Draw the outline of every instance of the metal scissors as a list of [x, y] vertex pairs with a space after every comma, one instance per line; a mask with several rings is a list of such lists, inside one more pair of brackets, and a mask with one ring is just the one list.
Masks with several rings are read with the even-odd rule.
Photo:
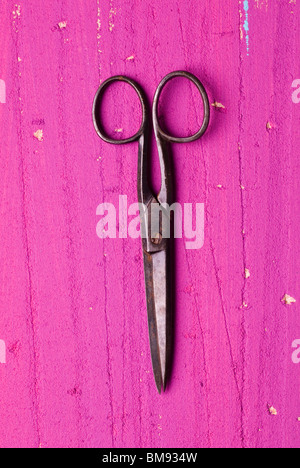
[[[159, 393], [165, 389], [170, 375], [172, 357], [173, 315], [172, 292], [174, 288], [172, 278], [172, 234], [164, 236], [163, 226], [169, 224], [170, 228], [167, 232], [172, 233], [172, 217], [166, 207], [173, 203], [174, 187], [172, 176], [172, 164], [170, 150], [170, 143], [188, 143], [196, 140], [204, 134], [208, 126], [210, 117], [210, 110], [208, 98], [205, 88], [196, 76], [186, 71], [174, 71], [163, 78], [156, 90], [153, 101], [152, 114], [152, 119], [158, 150], [161, 174], [161, 188], [158, 195], [153, 194], [148, 183], [149, 140], [150, 130], [150, 117], [144, 92], [140, 86], [133, 80], [124, 76], [113, 76], [102, 83], [96, 94], [93, 105], [93, 120], [96, 132], [102, 140], [108, 143], [119, 145], [138, 141], [139, 145], [138, 154], [138, 174], [137, 179], [138, 201], [144, 208], [140, 210], [141, 229], [144, 233], [142, 240], [146, 296], [149, 334], [152, 364], [156, 385]], [[200, 93], [204, 105], [203, 121], [201, 127], [194, 135], [186, 137], [175, 137], [168, 134], [161, 128], [158, 119], [158, 102], [162, 91], [167, 82], [176, 77], [185, 77], [194, 83]], [[105, 132], [101, 121], [100, 112], [101, 103], [105, 89], [111, 84], [119, 81], [125, 82], [133, 87], [139, 97], [142, 108], [142, 123], [136, 134], [129, 138], [117, 140], [110, 138]], [[153, 232], [153, 225], [158, 226], [158, 232]], [[163, 217], [167, 219], [167, 224], [163, 222]]]

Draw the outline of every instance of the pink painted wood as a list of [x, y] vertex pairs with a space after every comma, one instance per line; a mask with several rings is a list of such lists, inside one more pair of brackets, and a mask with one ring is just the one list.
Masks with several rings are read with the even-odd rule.
[[[29, 0], [16, 3], [9, 0], [0, 4], [0, 79], [6, 83], [6, 103], [0, 102], [0, 275], [0, 338], [6, 345], [5, 364], [0, 358], [0, 446], [7, 447], [300, 447], [300, 422], [299, 381], [300, 367], [292, 362], [293, 341], [300, 338], [299, 310], [300, 290], [299, 192], [299, 105], [292, 101], [292, 82], [299, 77], [299, 1], [235, 0], [182, 2], [170, 0], [100, 0], [54, 1]], [[128, 195], [128, 203], [136, 202], [137, 144], [115, 147], [103, 143], [94, 132], [91, 116], [92, 100], [100, 82], [113, 74], [125, 74], [139, 81], [152, 101], [156, 86], [165, 74], [178, 68], [194, 72], [206, 86], [211, 103], [221, 103], [226, 109], [213, 106], [210, 129], [200, 141], [187, 145], [173, 145], [178, 202], [205, 203], [205, 244], [201, 250], [187, 250], [182, 239], [177, 242], [177, 289], [175, 361], [171, 384], [165, 394], [158, 396], [153, 380], [148, 340], [140, 240], [125, 239], [99, 239], [96, 234], [96, 207], [104, 201], [117, 204], [120, 193]], [[104, 115], [110, 128], [132, 132], [140, 114], [132, 99], [115, 86]], [[166, 123], [178, 132], [178, 123], [193, 131], [198, 97], [186, 84], [178, 94], [178, 107], [168, 97]], [[154, 149], [153, 185], [157, 188], [157, 156]], [[298, 301], [287, 306], [280, 301], [286, 293]]]

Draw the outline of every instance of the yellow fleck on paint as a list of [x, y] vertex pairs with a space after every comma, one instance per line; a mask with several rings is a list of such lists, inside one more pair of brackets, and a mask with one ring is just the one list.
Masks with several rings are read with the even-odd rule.
[[216, 188], [222, 189], [223, 187], [224, 186], [220, 184], [216, 186], [218, 187]]
[[278, 413], [276, 409], [272, 406], [271, 406], [268, 408], [269, 410], [270, 415], [272, 415], [276, 416]]
[[42, 140], [43, 142], [43, 131], [44, 130], [40, 129], [38, 130], [33, 134], [36, 139], [41, 142]]
[[126, 58], [127, 61], [131, 61], [134, 60], [135, 56], [134, 58], [134, 55], [130, 56]]
[[58, 23], [59, 28], [61, 29], [65, 29], [67, 26], [67, 21], [62, 21]]
[[300, 422], [300, 417], [297, 418], [298, 422]]
[[16, 19], [21, 16], [21, 5], [15, 4], [14, 9], [12, 13], [13, 14], [13, 18]]
[[18, 58], [18, 62], [21, 62], [22, 60], [19, 56]]
[[249, 269], [245, 268], [245, 277], [246, 279], [250, 278], [250, 273]]
[[98, 4], [97, 13], [97, 30], [100, 31], [101, 27], [101, 18], [100, 20], [101, 15], [100, 0], [97, 0], [97, 6]]
[[243, 190], [245, 190], [245, 186], [241, 185], [240, 184], [240, 188]]
[[287, 294], [285, 294], [283, 298], [282, 297], [281, 302], [286, 304], [287, 305], [291, 305], [292, 303], [296, 303], [296, 299]]
[[240, 26], [240, 38], [242, 41], [243, 37], [243, 29], [241, 24]]
[[123, 128], [116, 128], [115, 131], [117, 133], [122, 133], [123, 132]]
[[273, 124], [272, 126], [271, 122], [268, 121], [266, 125], [266, 127], [269, 131], [270, 130], [273, 128]]
[[225, 109], [225, 106], [222, 104], [218, 102], [215, 102], [211, 104], [212, 106], [218, 108]]
[[[244, 36], [243, 32], [243, 28], [241, 23], [242, 23], [243, 14], [241, 9], [239, 6], [240, 25], [240, 38], [242, 41]], [[239, 1], [240, 6], [241, 5], [241, 1]]]

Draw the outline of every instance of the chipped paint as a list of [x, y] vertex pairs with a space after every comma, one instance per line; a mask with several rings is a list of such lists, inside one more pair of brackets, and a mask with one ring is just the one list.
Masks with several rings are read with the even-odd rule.
[[128, 61], [133, 61], [135, 57], [133, 56], [135, 55], [132, 55], [128, 57], [125, 59]]
[[13, 18], [14, 20], [20, 17], [21, 15], [21, 5], [15, 4], [14, 7], [14, 9], [12, 13], [13, 14]]
[[109, 31], [112, 32], [115, 26], [114, 21], [117, 11], [117, 10], [113, 5], [113, 1], [111, 0], [110, 3], [109, 20]]
[[19, 21], [21, 17], [21, 5], [17, 4], [15, 4], [12, 12], [13, 20], [12, 25], [13, 23], [13, 28], [14, 32], [18, 33], [19, 32], [18, 25]]
[[213, 107], [220, 109], [225, 109], [225, 106], [222, 104], [218, 102], [215, 102], [211, 104]]
[[[241, 22], [242, 23], [243, 14], [241, 10], [242, 9], [239, 9], [240, 23], [240, 39], [243, 40], [243, 30]], [[239, 1], [239, 4], [241, 4], [241, 1]]]
[[61, 29], [65, 29], [67, 26], [67, 21], [62, 21], [58, 23], [58, 27]]
[[293, 305], [291, 304], [296, 303], [296, 299], [291, 296], [287, 294], [285, 294], [283, 298], [282, 297], [281, 302], [287, 305]]
[[296, 0], [289, 0], [289, 4], [291, 5], [291, 9], [292, 8], [290, 13], [293, 14], [294, 14], [294, 8], [296, 5]]
[[243, 27], [246, 33], [245, 39], [246, 39], [247, 54], [249, 57], [249, 20], [248, 22], [249, 16], [249, 12], [248, 14], [249, 8], [249, 4], [248, 0], [246, 0], [243, 2], [243, 6], [245, 14], [245, 19], [243, 25]]
[[277, 410], [272, 406], [270, 406], [269, 405], [268, 410], [270, 414], [270, 415], [277, 416], [278, 414]]
[[271, 130], [273, 128], [273, 124], [272, 126], [271, 122], [268, 121], [266, 125], [267, 130]]
[[42, 140], [43, 142], [43, 131], [44, 130], [40, 129], [38, 130], [33, 134], [36, 139], [41, 142]]
[[245, 269], [245, 277], [246, 279], [250, 278], [251, 274], [250, 275], [250, 270], [246, 268]]

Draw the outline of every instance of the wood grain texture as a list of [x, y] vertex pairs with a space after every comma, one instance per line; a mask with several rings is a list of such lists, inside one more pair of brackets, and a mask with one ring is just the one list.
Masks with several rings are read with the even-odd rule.
[[[6, 104], [0, 103], [0, 339], [6, 343], [6, 364], [0, 364], [0, 446], [7, 447], [300, 447], [299, 367], [292, 362], [292, 342], [300, 337], [299, 312], [299, 251], [299, 122], [300, 104], [292, 103], [292, 82], [299, 77], [299, 1], [207, 0], [187, 2], [172, 0], [52, 0], [28, 0], [17, 3], [8, 0], [0, 2], [0, 78], [6, 82]], [[96, 234], [96, 207], [103, 202], [118, 203], [119, 194], [127, 194], [129, 204], [136, 201], [137, 144], [115, 147], [103, 143], [94, 132], [91, 115], [92, 100], [100, 82], [112, 75], [125, 74], [137, 80], [144, 88], [151, 103], [157, 85], [166, 73], [183, 68], [197, 75], [207, 89], [211, 103], [220, 102], [226, 109], [213, 107], [209, 130], [198, 143], [173, 147], [178, 202], [205, 203], [205, 244], [201, 250], [187, 250], [182, 239], [175, 244], [177, 257], [175, 357], [171, 384], [165, 394], [158, 396], [153, 380], [148, 339], [140, 239], [99, 239]], [[106, 111], [107, 123], [130, 131], [140, 118], [138, 106], [115, 89], [116, 104]], [[182, 122], [191, 130], [197, 115], [197, 97], [187, 89], [178, 102], [189, 110], [182, 113]], [[158, 157], [153, 143], [153, 185], [157, 188]], [[298, 301], [290, 306], [280, 302], [286, 292]], [[174, 106], [167, 117], [169, 123], [179, 110]], [[278, 415], [269, 414], [271, 405]]]

